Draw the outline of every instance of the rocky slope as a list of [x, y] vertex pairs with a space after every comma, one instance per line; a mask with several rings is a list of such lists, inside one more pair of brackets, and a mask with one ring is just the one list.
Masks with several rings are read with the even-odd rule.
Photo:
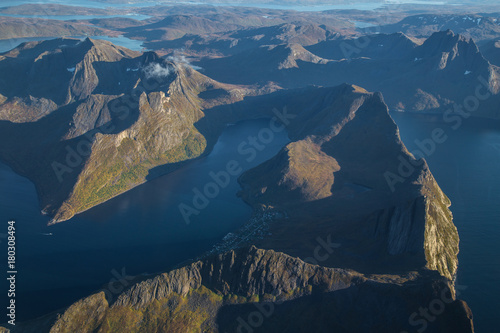
[[[373, 275], [365, 276], [353, 271], [323, 267], [306, 263], [301, 260], [277, 252], [250, 247], [207, 258], [184, 267], [135, 284], [120, 295], [115, 302], [110, 303], [102, 291], [79, 301], [57, 316], [23, 325], [11, 332], [30, 332], [35, 326], [38, 332], [184, 332], [188, 331], [219, 332], [234, 332], [254, 329], [260, 332], [272, 332], [290, 330], [297, 332], [324, 332], [335, 330], [346, 332], [393, 332], [413, 329], [416, 325], [408, 321], [409, 313], [417, 310], [419, 306], [428, 307], [433, 300], [442, 300], [443, 307], [438, 316], [426, 325], [427, 332], [473, 332], [471, 314], [466, 304], [456, 299], [449, 283], [429, 272], [398, 277]], [[257, 322], [251, 316], [261, 317]]]

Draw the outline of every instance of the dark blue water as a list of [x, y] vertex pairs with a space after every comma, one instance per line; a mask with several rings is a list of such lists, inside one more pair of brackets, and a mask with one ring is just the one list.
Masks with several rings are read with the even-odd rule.
[[[226, 129], [210, 154], [206, 157], [195, 161], [178, 171], [151, 181], [77, 216], [71, 220], [51, 227], [46, 227], [49, 218], [40, 215], [34, 185], [26, 179], [15, 174], [6, 165], [0, 164], [0, 233], [6, 233], [8, 219], [15, 219], [17, 227], [18, 294], [17, 299], [19, 320], [30, 318], [67, 305], [107, 284], [124, 269], [129, 276], [164, 271], [184, 261], [201, 255], [227, 234], [245, 223], [251, 215], [251, 209], [236, 196], [239, 187], [236, 176], [231, 178], [228, 186], [220, 189], [220, 194], [209, 201], [209, 205], [190, 218], [190, 224], [186, 223], [178, 207], [182, 203], [192, 206], [193, 189], [198, 188], [203, 191], [203, 186], [213, 181], [208, 173], [226, 170], [228, 160], [236, 160], [243, 171], [257, 165], [275, 155], [288, 141], [286, 132], [276, 133], [273, 141], [265, 145], [264, 151], [259, 151], [254, 160], [247, 162], [248, 155], [242, 156], [237, 151], [237, 147], [251, 135], [256, 136], [260, 130], [269, 126], [269, 120], [254, 120], [236, 124]], [[0, 261], [5, 262], [6, 245], [4, 239], [2, 239]], [[2, 298], [6, 287], [2, 282]]]
[[423, 141], [432, 137], [432, 130], [442, 127], [449, 139], [444, 143], [436, 145], [435, 152], [426, 157], [431, 170], [442, 189], [451, 199], [454, 222], [458, 229], [461, 238], [457, 284], [462, 289], [459, 297], [467, 301], [473, 312], [476, 332], [498, 332], [498, 313], [500, 309], [500, 261], [499, 257], [500, 249], [500, 121], [467, 119], [459, 129], [455, 130], [438, 116], [424, 116], [396, 113], [392, 113], [393, 117], [400, 128], [402, 139], [410, 151], [421, 150], [415, 140]]

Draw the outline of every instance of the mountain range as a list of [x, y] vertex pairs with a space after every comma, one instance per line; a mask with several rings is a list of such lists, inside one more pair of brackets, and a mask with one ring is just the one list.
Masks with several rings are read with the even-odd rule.
[[[234, 53], [204, 58], [190, 65], [184, 58], [164, 58], [153, 52], [135, 52], [101, 40], [64, 38], [24, 44], [0, 56], [0, 159], [35, 183], [43, 213], [52, 216], [51, 223], [62, 222], [148, 180], [181, 167], [209, 153], [226, 125], [249, 119], [271, 118], [292, 140], [269, 160], [241, 175], [239, 196], [255, 210], [250, 223], [228, 236], [209, 253], [169, 272], [136, 278], [115, 300], [101, 290], [61, 310], [19, 325], [11, 332], [183, 332], [187, 330], [214, 332], [236, 331], [355, 332], [383, 332], [425, 330], [429, 332], [473, 332], [472, 312], [459, 298], [454, 286], [458, 264], [459, 236], [449, 209], [451, 203], [434, 178], [425, 160], [409, 152], [401, 141], [398, 128], [388, 112], [392, 109], [421, 112], [443, 112], [466, 97], [476, 95], [478, 84], [491, 95], [475, 115], [498, 118], [498, 68], [485, 59], [473, 41], [449, 31], [435, 33], [422, 43], [401, 33], [345, 39], [337, 36], [325, 26], [284, 24], [277, 27], [252, 28], [232, 34]], [[166, 22], [149, 24], [149, 32], [164, 38]], [[217, 33], [233, 27], [218, 27], [203, 19], [195, 21], [203, 28]], [[167, 18], [169, 25], [185, 24], [185, 16]]]
[[436, 32], [450, 30], [452, 30], [459, 34], [472, 39], [479, 44], [486, 42], [498, 37], [500, 30], [500, 13], [476, 14], [460, 14], [431, 14], [411, 15], [394, 24], [385, 25], [381, 27], [381, 32], [390, 33], [402, 32], [410, 36], [420, 38], [426, 38]]
[[474, 99], [478, 90], [489, 97], [480, 100], [481, 107], [473, 115], [499, 119], [498, 107], [499, 91], [499, 67], [491, 64], [483, 56], [473, 41], [449, 31], [435, 33], [421, 44], [401, 33], [386, 35], [382, 34], [351, 39], [335, 39], [304, 47], [297, 44], [288, 44], [265, 46], [223, 58], [203, 59], [194, 63], [204, 69], [203, 73], [218, 80], [235, 84], [263, 84], [267, 82], [273, 82], [285, 88], [303, 87], [309, 85], [332, 86], [346, 82], [359, 84], [370, 90], [383, 92], [390, 109], [395, 110], [419, 112], [455, 112], [455, 105], [464, 105], [467, 95]]

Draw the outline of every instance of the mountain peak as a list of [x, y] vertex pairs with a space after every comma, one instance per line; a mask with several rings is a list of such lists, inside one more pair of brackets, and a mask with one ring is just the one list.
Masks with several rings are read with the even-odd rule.
[[[473, 40], [459, 34], [455, 34], [452, 30], [448, 29], [448, 30], [434, 33], [425, 41], [419, 51], [418, 58], [424, 58], [437, 56], [442, 57], [444, 55], [447, 59], [452, 60], [460, 56], [475, 57], [477, 56], [482, 57], [477, 46]], [[442, 70], [445, 67], [440, 66]]]
[[89, 46], [94, 46], [95, 44], [95, 40], [91, 39], [90, 37], [86, 37], [82, 42], [82, 45]]
[[436, 32], [431, 35], [424, 44], [429, 43], [434, 43], [439, 42], [443, 44], [441, 45], [448, 45], [452, 46], [460, 42], [470, 43], [472, 42], [473, 44], [473, 41], [460, 34], [456, 34], [450, 29], [448, 29], [448, 30]]
[[279, 65], [279, 69], [283, 69], [298, 68], [297, 60], [307, 62], [318, 64], [319, 63], [325, 64], [329, 61], [317, 56], [304, 48], [302, 45], [294, 43], [290, 43], [279, 46], [274, 49], [278, 50], [283, 49], [286, 51], [286, 58]]

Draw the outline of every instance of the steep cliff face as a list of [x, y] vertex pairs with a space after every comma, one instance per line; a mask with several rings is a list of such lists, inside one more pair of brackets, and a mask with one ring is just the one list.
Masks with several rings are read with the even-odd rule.
[[449, 280], [454, 281], [458, 265], [459, 238], [457, 229], [453, 223], [451, 213], [448, 208], [450, 202], [444, 201], [432, 194], [428, 197], [422, 196], [401, 205], [384, 210], [377, 215], [375, 237], [381, 237], [386, 241], [387, 251], [390, 255], [414, 254], [425, 261], [425, 267], [438, 272]]
[[[285, 254], [251, 247], [221, 254], [135, 284], [118, 296], [114, 303], [109, 304], [103, 292], [97, 293], [74, 304], [55, 318], [54, 323], [41, 325], [42, 321], [24, 325], [23, 329], [37, 326], [40, 332], [62, 333], [69, 332], [181, 332], [189, 331], [204, 332], [234, 332], [255, 329], [260, 332], [273, 332], [291, 329], [296, 332], [325, 332], [336, 330], [347, 332], [394, 332], [416, 328], [409, 320], [409, 315], [420, 307], [429, 307], [433, 300], [442, 300], [443, 308], [439, 315], [425, 326], [428, 332], [473, 332], [470, 311], [464, 303], [455, 300], [449, 284], [434, 274], [427, 272], [402, 277], [377, 275], [365, 276], [350, 270], [328, 268], [309, 264]], [[251, 317], [256, 315], [263, 318], [258, 326]]]
[[425, 266], [431, 270], [435, 270], [451, 281], [455, 280], [458, 264], [459, 238], [457, 229], [453, 223], [453, 217], [449, 209], [451, 202], [442, 191], [426, 165], [424, 165], [423, 170], [417, 181], [420, 187], [420, 196], [408, 202], [382, 211], [377, 216], [375, 233], [376, 237], [382, 236], [386, 239], [388, 253], [392, 255], [407, 253], [416, 254], [423, 259], [425, 258]]

